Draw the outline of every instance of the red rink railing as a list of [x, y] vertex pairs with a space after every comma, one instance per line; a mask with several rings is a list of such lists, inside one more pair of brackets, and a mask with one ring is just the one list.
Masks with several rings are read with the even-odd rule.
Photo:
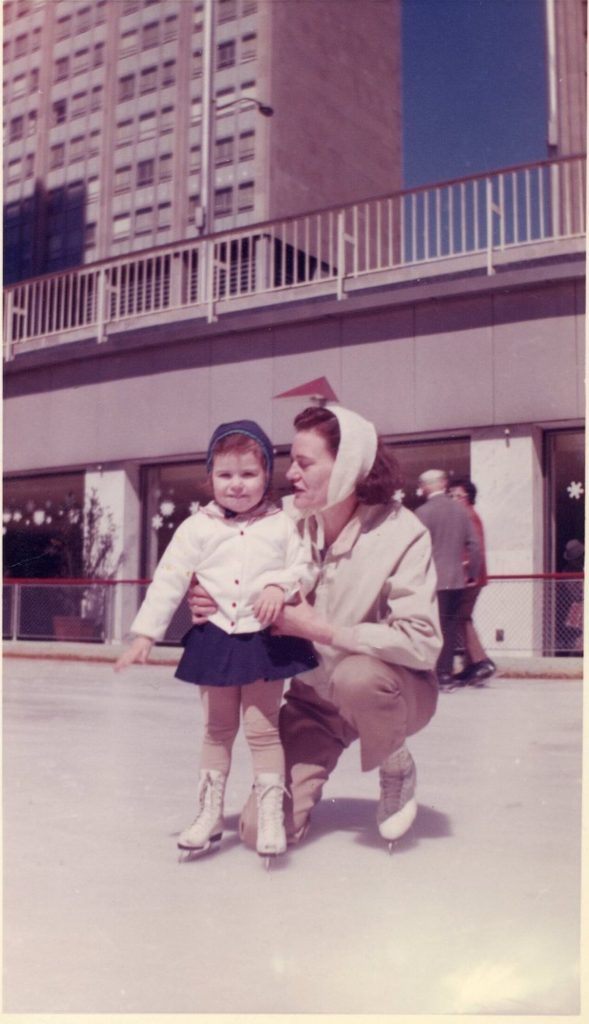
[[[539, 574], [493, 575], [481, 593], [475, 608], [474, 621], [484, 646], [490, 655], [513, 654], [542, 655], [581, 655], [583, 650], [583, 605], [584, 573], [545, 573]], [[147, 579], [117, 580], [13, 579], [3, 581], [3, 638], [7, 640], [70, 641], [100, 643], [122, 642], [149, 584]], [[190, 617], [186, 603], [182, 603], [174, 616], [163, 642], [175, 646], [190, 627]]]

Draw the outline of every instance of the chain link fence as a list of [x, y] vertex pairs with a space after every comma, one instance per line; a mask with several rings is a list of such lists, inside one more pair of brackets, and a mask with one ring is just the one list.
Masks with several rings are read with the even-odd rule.
[[[544, 574], [546, 575], [492, 577], [480, 594], [474, 612], [473, 621], [488, 655], [545, 655], [580, 656], [583, 652], [583, 574]], [[3, 639], [8, 640], [71, 641], [97, 644], [123, 641], [147, 588], [147, 581], [74, 581], [10, 580], [3, 583]], [[177, 645], [190, 627], [190, 616], [185, 601], [177, 610], [162, 643]]]

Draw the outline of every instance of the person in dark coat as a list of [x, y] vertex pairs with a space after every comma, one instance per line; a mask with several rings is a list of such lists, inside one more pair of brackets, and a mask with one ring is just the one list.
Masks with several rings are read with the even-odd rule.
[[481, 550], [474, 526], [466, 510], [448, 494], [448, 476], [443, 470], [430, 470], [420, 475], [419, 482], [427, 501], [416, 510], [416, 515], [428, 527], [432, 540], [433, 557], [437, 575], [437, 593], [443, 644], [436, 668], [440, 689], [453, 689], [455, 684], [452, 679], [453, 657], [460, 622], [459, 611], [466, 587], [475, 585], [479, 575], [481, 563]]

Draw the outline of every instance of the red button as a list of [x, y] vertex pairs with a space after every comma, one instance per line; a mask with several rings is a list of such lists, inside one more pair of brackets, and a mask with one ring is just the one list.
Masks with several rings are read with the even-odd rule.
[[237, 607], [237, 606], [236, 602], [232, 602], [232, 607], [235, 607], [233, 608]]
[[235, 624], [236, 623], [232, 621], [231, 623], [230, 621], [230, 625], [232, 628]]
[[241, 536], [244, 536], [245, 531], [241, 530], [240, 533]]
[[234, 581], [236, 585], [239, 585], [239, 580], [235, 579], [237, 580]]

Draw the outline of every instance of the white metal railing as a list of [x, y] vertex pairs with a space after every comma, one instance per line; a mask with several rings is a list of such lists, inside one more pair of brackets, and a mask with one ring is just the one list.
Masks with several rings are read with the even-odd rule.
[[[581, 655], [583, 651], [583, 573], [493, 576], [483, 589], [475, 607], [474, 621], [484, 647], [491, 656], [510, 655]], [[121, 642], [146, 592], [149, 580], [48, 580], [6, 579], [3, 583], [3, 638], [14, 640], [57, 640], [99, 642]], [[167, 630], [164, 643], [179, 644], [183, 635], [191, 627], [187, 602], [182, 602]]]
[[444, 264], [457, 257], [479, 254], [490, 274], [499, 255], [522, 247], [564, 239], [585, 238], [585, 155], [517, 167], [397, 193], [352, 204], [203, 237], [17, 283], [4, 292], [5, 355], [8, 359], [32, 346], [58, 344], [82, 335], [105, 340], [108, 327], [166, 312], [189, 310], [215, 319], [219, 304], [244, 296], [266, 298], [269, 293], [286, 292], [289, 299], [306, 294], [305, 286], [322, 284], [342, 299], [350, 282], [371, 274], [430, 263]]

